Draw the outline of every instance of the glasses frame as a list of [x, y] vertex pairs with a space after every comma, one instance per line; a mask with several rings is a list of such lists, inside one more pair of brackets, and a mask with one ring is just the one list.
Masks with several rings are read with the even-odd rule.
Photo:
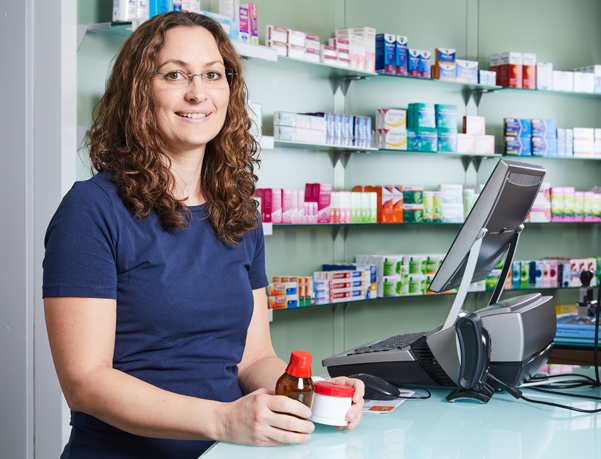
[[[225, 78], [230, 88], [233, 81], [233, 77], [238, 74], [234, 72], [231, 68], [225, 68]], [[207, 74], [201, 74], [203, 73], [195, 74], [187, 74], [183, 73], [189, 78], [186, 84], [181, 86], [182, 88], [187, 86], [191, 84], [195, 76], [200, 76], [203, 83], [207, 81], [202, 77], [207, 77]], [[175, 72], [171, 71], [169, 72], [153, 72], [154, 75], [164, 75]]]

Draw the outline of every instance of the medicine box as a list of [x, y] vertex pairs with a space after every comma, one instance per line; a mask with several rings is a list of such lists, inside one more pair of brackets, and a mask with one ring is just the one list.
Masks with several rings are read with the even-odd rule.
[[435, 48], [435, 63], [451, 64], [455, 63], [456, 55], [456, 49], [439, 48]]
[[305, 32], [289, 29], [288, 30], [288, 38], [287, 42], [290, 44], [305, 47], [306, 32], [305, 34]]
[[499, 55], [499, 66], [494, 68], [497, 73], [497, 84], [504, 87], [518, 88], [522, 88], [522, 72], [523, 58], [522, 53], [514, 52], [507, 52]]
[[485, 133], [485, 117], [477, 116], [463, 116], [463, 134], [484, 135]]
[[459, 82], [474, 84], [478, 84], [478, 62], [474, 61], [470, 61], [457, 59], [456, 62], [456, 81]]
[[534, 156], [557, 156], [557, 138], [553, 137], [546, 137], [532, 136], [532, 147], [531, 154]]
[[289, 57], [304, 60], [305, 58], [305, 48], [306, 47], [298, 45], [289, 43], [287, 45], [287, 57]]
[[407, 111], [399, 109], [378, 109], [376, 112], [376, 129], [387, 129], [391, 131], [402, 132], [402, 131], [406, 132], [407, 122]]
[[457, 105], [452, 105], [436, 104], [435, 107], [436, 127], [440, 128], [457, 130]]
[[573, 72], [573, 91], [583, 93], [595, 93], [595, 78], [594, 74], [590, 73], [578, 72]]
[[457, 137], [458, 135], [456, 129], [437, 128], [438, 137], [437, 142], [437, 152], [457, 152]]
[[412, 49], [408, 49], [408, 76], [415, 77], [421, 77], [420, 66], [420, 50]]
[[408, 109], [408, 127], [415, 128], [421, 127], [432, 128], [436, 128], [435, 105], [426, 103], [410, 103]]
[[442, 223], [462, 223], [464, 220], [464, 207], [463, 203], [457, 204], [442, 204]]
[[475, 135], [475, 153], [480, 154], [494, 154], [495, 139], [494, 135]]
[[240, 14], [239, 15], [240, 5], [239, 0], [219, 0], [219, 13], [229, 18], [230, 22], [230, 38], [233, 40], [239, 40], [240, 36], [240, 26], [239, 22]]
[[420, 53], [420, 59], [419, 66], [420, 78], [431, 79], [431, 52], [422, 50]]
[[531, 156], [531, 136], [504, 136], [504, 141], [505, 155]]
[[402, 76], [408, 76], [408, 37], [399, 35], [396, 35], [395, 56], [396, 74]]
[[457, 152], [462, 153], [475, 153], [475, 135], [469, 134], [457, 133]]
[[255, 3], [245, 3], [240, 5], [239, 7], [247, 9], [248, 13], [248, 17], [250, 33], [250, 43], [258, 45], [259, 44], [258, 31], [257, 6]]
[[537, 87], [536, 73], [537, 69], [536, 64], [536, 54], [528, 53], [523, 53], [522, 76], [522, 87], [526, 89], [536, 89]]
[[553, 90], [553, 63], [537, 63], [536, 78], [536, 89], [541, 90]]
[[423, 213], [424, 207], [423, 203], [421, 204], [409, 204], [403, 203], [403, 223], [421, 223], [423, 220]]
[[532, 135], [532, 122], [530, 119], [526, 119], [504, 118], [504, 135], [507, 136], [528, 136], [528, 137]]
[[423, 200], [424, 188], [423, 186], [403, 186], [403, 204], [423, 204]]
[[239, 10], [239, 39], [241, 42], [250, 43], [251, 39], [250, 27], [250, 23], [248, 13], [248, 8], [240, 7]]
[[316, 35], [310, 34], [306, 34], [305, 39], [305, 46], [307, 50], [311, 50], [320, 51], [320, 37]]
[[557, 137], [557, 124], [556, 120], [533, 119], [531, 120], [532, 126], [532, 137]]
[[279, 125], [274, 125], [274, 139], [277, 140], [296, 142], [296, 129], [295, 127]]
[[573, 72], [565, 71], [553, 71], [553, 90], [558, 91], [573, 92], [573, 87], [574, 81]]
[[277, 51], [278, 55], [286, 57], [288, 52], [288, 47], [286, 43], [284, 42], [269, 40], [267, 41], [267, 46]]
[[396, 75], [396, 35], [392, 34], [378, 34], [376, 37], [376, 72], [392, 75]]
[[432, 66], [431, 75], [432, 79], [436, 79], [448, 81], [456, 81], [456, 64], [447, 64], [437, 63]]

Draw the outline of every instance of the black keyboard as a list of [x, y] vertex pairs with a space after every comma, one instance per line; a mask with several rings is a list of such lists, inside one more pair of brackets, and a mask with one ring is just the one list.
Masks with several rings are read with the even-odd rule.
[[420, 332], [416, 333], [397, 335], [369, 346], [364, 346], [356, 349], [347, 355], [353, 355], [369, 353], [382, 352], [401, 349], [409, 346], [419, 339], [427, 334], [427, 332]]

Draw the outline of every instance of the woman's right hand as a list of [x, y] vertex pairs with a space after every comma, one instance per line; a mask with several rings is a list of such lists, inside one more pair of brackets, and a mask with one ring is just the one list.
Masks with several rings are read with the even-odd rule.
[[294, 443], [307, 443], [310, 439], [310, 434], [314, 429], [313, 423], [307, 420], [311, 413], [309, 408], [296, 400], [283, 396], [277, 396], [274, 392], [263, 389], [259, 389], [231, 403], [222, 403], [218, 411], [218, 436], [217, 440], [240, 444], [259, 446], [270, 446]]

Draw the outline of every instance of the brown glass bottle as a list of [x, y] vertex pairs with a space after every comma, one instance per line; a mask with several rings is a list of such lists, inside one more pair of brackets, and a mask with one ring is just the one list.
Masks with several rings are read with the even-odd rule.
[[312, 355], [306, 352], [300, 351], [293, 351], [291, 355], [289, 363], [285, 373], [278, 379], [276, 386], [276, 394], [289, 397], [299, 401], [311, 409], [314, 393], [314, 384], [311, 377], [311, 369]]

